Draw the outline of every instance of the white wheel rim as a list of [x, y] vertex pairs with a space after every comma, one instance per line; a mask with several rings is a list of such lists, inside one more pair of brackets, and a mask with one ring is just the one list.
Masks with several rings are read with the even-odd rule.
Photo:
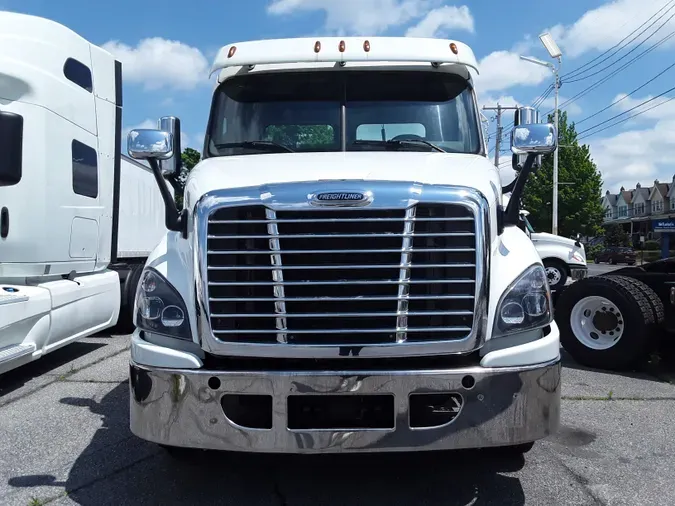
[[571, 311], [570, 320], [571, 328], [575, 336], [584, 346], [596, 350], [606, 350], [616, 345], [622, 336], [625, 328], [625, 319], [616, 305], [607, 299], [599, 296], [588, 296], [577, 302]]
[[549, 283], [549, 285], [555, 285], [559, 283], [562, 277], [561, 273], [559, 269], [555, 267], [546, 267], [546, 269], [545, 269]]

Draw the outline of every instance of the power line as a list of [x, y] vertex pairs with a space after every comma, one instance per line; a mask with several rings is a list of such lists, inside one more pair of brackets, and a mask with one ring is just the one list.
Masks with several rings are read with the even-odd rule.
[[652, 106], [644, 110], [622, 119], [611, 125], [605, 127], [594, 132], [588, 134], [577, 139], [578, 140], [589, 137], [603, 131], [613, 127], [630, 119], [645, 113], [651, 110], [661, 106], [675, 99], [675, 97], [671, 97], [658, 104]]
[[609, 122], [634, 110], [640, 107], [661, 97], [666, 94], [675, 90], [675, 86], [658, 95], [647, 100], [623, 112], [612, 117], [593, 126], [576, 133], [579, 135], [581, 135], [600, 126]]
[[532, 103], [532, 107], [539, 107], [550, 95], [553, 91], [554, 90], [554, 86], [553, 85], [549, 85], [549, 87]]
[[[567, 80], [564, 82], [571, 83], [578, 82], [589, 78], [599, 74], [603, 72], [621, 61], [629, 55], [635, 51], [655, 35], [667, 24], [675, 17], [675, 12], [662, 24], [647, 37], [625, 54], [613, 62], [599, 70], [590, 74], [583, 76], [579, 77], [581, 74], [575, 75], [575, 79]], [[669, 10], [675, 8], [674, 4]], [[587, 72], [585, 70], [582, 74]], [[634, 39], [629, 42], [631, 42], [636, 39]]]
[[[594, 90], [625, 69], [633, 63], [675, 36], [675, 31], [673, 31], [644, 51], [625, 64], [589, 86], [571, 98], [559, 105], [559, 109], [574, 102]], [[545, 114], [549, 114], [555, 111], [551, 110]]]
[[598, 115], [612, 107], [622, 101], [629, 97], [655, 80], [669, 70], [674, 67], [675, 67], [675, 63], [673, 63], [653, 77], [637, 88], [633, 90], [619, 99], [613, 102], [604, 108], [591, 115], [586, 117], [581, 120], [576, 122], [576, 126]]
[[[602, 58], [614, 49], [621, 45], [622, 43], [632, 35], [639, 30], [662, 11], [670, 4], [672, 4], [674, 0], [670, 0], [640, 26], [639, 26], [620, 41], [616, 44], [608, 49], [604, 52], [596, 57], [585, 64], [572, 70], [566, 74], [562, 75], [560, 79], [567, 77], [572, 77], [576, 75], [581, 73], [582, 70], [598, 60]], [[614, 55], [609, 55], [604, 61]]]

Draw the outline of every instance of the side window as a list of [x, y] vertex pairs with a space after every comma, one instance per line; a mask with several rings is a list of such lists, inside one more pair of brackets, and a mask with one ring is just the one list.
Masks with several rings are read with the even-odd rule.
[[94, 149], [76, 140], [72, 140], [73, 191], [77, 194], [92, 198], [96, 198], [98, 195], [97, 151]]
[[68, 58], [65, 63], [63, 70], [65, 77], [76, 84], [91, 93], [93, 89], [91, 70], [86, 65], [72, 58]]
[[23, 117], [17, 114], [6, 111], [0, 111], [0, 187], [14, 185], [20, 182], [22, 175], [22, 152], [23, 130]]

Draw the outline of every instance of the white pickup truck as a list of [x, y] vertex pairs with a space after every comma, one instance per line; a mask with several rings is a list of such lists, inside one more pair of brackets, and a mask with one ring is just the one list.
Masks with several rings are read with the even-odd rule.
[[565, 286], [568, 279], [578, 280], [587, 277], [588, 272], [585, 249], [579, 238], [575, 240], [556, 235], [543, 232], [536, 232], [527, 217], [530, 213], [525, 210], [520, 210], [522, 226], [532, 241], [545, 266], [549, 284], [553, 291]]

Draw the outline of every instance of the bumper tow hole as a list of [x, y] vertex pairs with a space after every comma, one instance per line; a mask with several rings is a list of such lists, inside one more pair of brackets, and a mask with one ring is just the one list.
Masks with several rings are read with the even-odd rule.
[[273, 409], [272, 396], [268, 395], [238, 394], [227, 394], [222, 397], [221, 404], [225, 416], [232, 422], [242, 427], [257, 429], [272, 429], [273, 424], [272, 419]]
[[463, 400], [462, 396], [456, 393], [438, 394], [439, 393], [429, 394], [411, 394], [409, 398], [410, 406], [410, 424], [411, 428], [426, 428], [439, 427], [447, 424], [453, 421], [459, 414], [463, 404]]

